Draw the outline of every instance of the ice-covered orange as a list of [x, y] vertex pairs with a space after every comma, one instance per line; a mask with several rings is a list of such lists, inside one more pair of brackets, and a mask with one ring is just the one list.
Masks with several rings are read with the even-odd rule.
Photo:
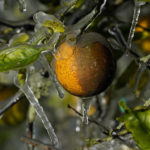
[[75, 44], [71, 44], [67, 41], [64, 41], [58, 48], [57, 54], [55, 54], [55, 70], [57, 78], [61, 85], [69, 92], [74, 95], [81, 97], [87, 97], [92, 96], [98, 94], [106, 89], [110, 84], [111, 83], [115, 73], [115, 62], [112, 53], [108, 44], [102, 36], [96, 33], [90, 32], [92, 33], [87, 33], [78, 38]]

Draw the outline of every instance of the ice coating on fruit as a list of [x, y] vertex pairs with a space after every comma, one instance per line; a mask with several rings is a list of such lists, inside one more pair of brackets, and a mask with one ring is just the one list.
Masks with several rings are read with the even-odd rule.
[[[82, 97], [86, 97], [95, 95], [105, 90], [111, 82], [114, 76], [115, 70], [115, 63], [112, 54], [110, 50], [106, 44], [107, 43], [103, 38], [96, 33], [86, 33], [79, 38], [76, 44], [72, 45], [69, 45], [66, 41], [61, 44], [58, 49], [58, 54], [56, 54], [55, 70], [58, 80], [63, 87], [68, 91], [74, 95]], [[104, 45], [99, 42], [103, 41]]]

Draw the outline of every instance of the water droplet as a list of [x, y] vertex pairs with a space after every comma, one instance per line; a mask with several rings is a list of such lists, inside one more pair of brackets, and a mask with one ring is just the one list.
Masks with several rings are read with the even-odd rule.
[[21, 12], [26, 12], [27, 11], [26, 6], [26, 1], [24, 0], [18, 0], [19, 8]]

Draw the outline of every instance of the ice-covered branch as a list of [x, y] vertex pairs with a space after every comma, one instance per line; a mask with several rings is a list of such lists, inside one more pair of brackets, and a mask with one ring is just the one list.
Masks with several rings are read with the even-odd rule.
[[20, 96], [22, 95], [22, 91], [20, 89], [11, 99], [9, 103], [0, 110], [0, 116], [4, 114], [2, 113], [4, 113], [11, 107], [15, 104], [20, 100]]
[[22, 84], [18, 78], [18, 75], [20, 74], [16, 74], [15, 77], [15, 78], [14, 82], [17, 87], [21, 89], [20, 90], [24, 93], [26, 97], [29, 101], [32, 106], [34, 107], [37, 114], [41, 120], [44, 126], [47, 131], [50, 138], [51, 145], [56, 149], [59, 149], [59, 144], [58, 139], [50, 122], [47, 117], [47, 116], [44, 111], [38, 100], [34, 95], [34, 94], [29, 86], [27, 80], [28, 82], [28, 75], [27, 73], [26, 78], [24, 84]]

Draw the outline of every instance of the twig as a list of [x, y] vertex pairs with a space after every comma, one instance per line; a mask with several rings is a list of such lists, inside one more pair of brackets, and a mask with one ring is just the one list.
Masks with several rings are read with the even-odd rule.
[[[99, 126], [103, 129], [102, 131], [105, 135], [109, 135], [109, 130], [107, 128], [97, 121], [93, 119], [89, 118], [89, 122], [93, 123]], [[68, 103], [68, 108], [71, 109], [77, 114], [82, 117], [83, 117], [83, 115], [70, 105]]]
[[37, 147], [47, 150], [54, 150], [50, 145], [42, 143], [43, 142], [33, 139], [32, 139], [25, 137], [21, 137], [21, 139], [20, 140], [25, 143], [30, 144]]
[[[106, 136], [107, 134], [107, 137], [103, 139], [97, 139], [97, 142], [101, 142], [100, 143], [108, 140], [117, 139], [124, 143], [130, 147], [134, 147], [124, 139], [121, 137], [126, 135], [130, 133], [129, 132], [121, 134], [120, 133], [119, 131], [121, 130], [116, 129], [110, 130], [108, 129], [97, 121], [93, 119], [90, 119], [89, 117], [89, 122], [94, 123], [99, 126], [103, 129], [102, 131]], [[71, 109], [77, 114], [82, 117], [83, 115], [70, 105], [68, 103], [68, 108]]]
[[21, 100], [20, 98], [22, 94], [23, 93], [19, 90], [15, 95], [14, 97], [13, 95], [13, 97], [9, 103], [7, 104], [5, 104], [7, 105], [3, 107], [0, 111], [0, 116], [4, 114], [2, 113], [5, 113], [8, 109]]
[[[89, 22], [88, 25], [85, 28], [84, 30], [87, 30], [93, 21], [94, 22], [97, 17], [101, 14], [106, 4], [107, 0], [103, 0], [103, 3], [100, 5], [100, 4], [97, 4], [97, 7], [96, 7], [97, 12], [94, 16]], [[100, 6], [100, 7], [99, 7]]]
[[[124, 53], [127, 47], [128, 47], [127, 44], [126, 40], [125, 40], [123, 35], [122, 34], [122, 33], [116, 24], [115, 26], [113, 26], [110, 28], [109, 28], [108, 32], [115, 37], [115, 38], [120, 45], [121, 43], [121, 49], [125, 50], [124, 51]], [[149, 61], [144, 63], [145, 62], [143, 62], [139, 59], [141, 58], [139, 54], [138, 54], [130, 48], [129, 50], [128, 48], [128, 55], [129, 55], [133, 58], [134, 58], [135, 61], [139, 64], [145, 65], [147, 69], [150, 69], [150, 66]]]
[[96, 13], [95, 14], [83, 28], [81, 31], [81, 33], [82, 33], [88, 29], [92, 23], [93, 22], [95, 21], [97, 17], [101, 14], [106, 4], [107, 0], [103, 0], [102, 4], [101, 5], [101, 1], [99, 2], [93, 10], [95, 10]]

